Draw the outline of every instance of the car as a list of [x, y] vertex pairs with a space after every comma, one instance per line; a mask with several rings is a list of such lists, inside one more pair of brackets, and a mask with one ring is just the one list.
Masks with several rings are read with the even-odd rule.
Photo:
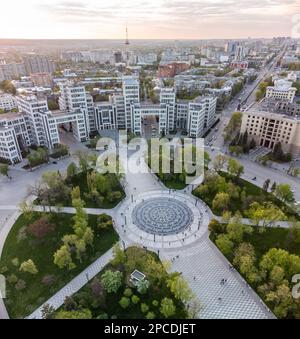
[[57, 165], [57, 162], [55, 161], [51, 162], [55, 165]]

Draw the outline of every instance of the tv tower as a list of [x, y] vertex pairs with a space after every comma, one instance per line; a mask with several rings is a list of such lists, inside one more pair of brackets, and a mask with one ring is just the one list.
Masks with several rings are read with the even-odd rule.
[[128, 28], [126, 25], [126, 36], [125, 45], [130, 45], [128, 34]]

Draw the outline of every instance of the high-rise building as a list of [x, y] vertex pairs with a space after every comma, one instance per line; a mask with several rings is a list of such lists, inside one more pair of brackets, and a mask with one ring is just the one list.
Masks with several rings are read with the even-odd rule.
[[41, 55], [32, 54], [28, 54], [24, 56], [23, 55], [23, 59], [26, 71], [28, 75], [29, 75], [33, 73], [48, 73], [52, 74], [55, 70], [55, 64], [51, 61], [50, 61], [48, 57]]

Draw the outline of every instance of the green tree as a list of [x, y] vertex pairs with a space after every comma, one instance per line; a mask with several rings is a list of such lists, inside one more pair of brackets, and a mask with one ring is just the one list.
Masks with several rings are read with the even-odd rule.
[[218, 235], [216, 240], [216, 244], [221, 251], [224, 255], [228, 255], [232, 254], [234, 246], [234, 244], [231, 240], [227, 234], [222, 234]]
[[239, 178], [244, 172], [244, 168], [237, 160], [230, 158], [228, 161], [228, 165], [227, 167], [228, 173], [232, 176], [236, 178]]
[[214, 210], [222, 211], [223, 212], [228, 209], [230, 198], [229, 194], [222, 192], [219, 193], [218, 192], [214, 199], [212, 203], [212, 206]]
[[104, 272], [101, 277], [101, 282], [105, 290], [109, 293], [117, 293], [117, 292], [122, 285], [123, 274], [119, 271], [114, 271], [108, 270]]
[[183, 276], [176, 275], [167, 281], [167, 285], [170, 289], [170, 290], [174, 295], [176, 299], [180, 300], [185, 304], [189, 302], [192, 298], [193, 294], [186, 280], [181, 277]]
[[172, 300], [168, 298], [164, 298], [161, 302], [160, 312], [165, 318], [169, 318], [176, 314], [176, 308]]
[[0, 174], [4, 176], [9, 177], [9, 165], [5, 164], [0, 164]]
[[117, 266], [123, 264], [125, 264], [126, 260], [126, 254], [121, 248], [119, 244], [116, 244], [113, 248], [113, 260], [112, 262], [113, 266]]
[[73, 263], [71, 253], [69, 247], [66, 245], [62, 245], [60, 249], [55, 252], [54, 257], [54, 264], [55, 264], [61, 269], [65, 268], [66, 267], [70, 270], [74, 269], [77, 266]]
[[269, 202], [261, 204], [262, 203], [255, 202], [251, 204], [250, 208], [247, 212], [247, 215], [255, 225], [265, 227], [269, 227], [274, 226], [274, 224], [278, 221], [282, 221], [286, 220], [286, 216], [278, 207], [273, 204]]
[[77, 174], [78, 170], [78, 169], [75, 163], [73, 162], [68, 166], [67, 171], [67, 177], [70, 178], [74, 177]]
[[124, 309], [127, 309], [130, 305], [130, 299], [127, 297], [122, 297], [120, 301], [119, 302], [120, 306]]
[[141, 294], [146, 294], [150, 286], [150, 282], [146, 279], [142, 280], [137, 283], [137, 291]]
[[290, 203], [294, 201], [294, 194], [292, 190], [291, 189], [290, 185], [286, 184], [278, 184], [275, 191], [275, 195], [281, 200], [286, 203]]
[[32, 260], [30, 259], [26, 261], [21, 264], [19, 270], [22, 272], [26, 272], [34, 275], [38, 273], [38, 270], [36, 266]]

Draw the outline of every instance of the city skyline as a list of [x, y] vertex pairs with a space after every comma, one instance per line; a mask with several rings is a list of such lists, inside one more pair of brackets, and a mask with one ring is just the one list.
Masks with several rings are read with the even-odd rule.
[[[193, 0], [179, 1], [161, 0], [147, 1], [135, 0], [125, 3], [118, 0], [113, 0], [108, 4], [92, 0], [78, 1], [67, 0], [45, 1], [41, 4], [38, 0], [21, 1], [17, 0], [12, 0], [2, 5], [2, 10], [5, 14], [0, 23], [0, 30], [5, 33], [0, 38], [16, 39], [125, 39], [125, 26], [129, 27], [130, 39], [212, 39], [221, 38], [225, 39], [250, 37], [257, 38], [292, 35], [296, 25], [295, 20], [296, 15], [300, 13], [300, 4], [295, 0], [287, 0], [283, 1], [273, 0], [256, 1], [216, 0]], [[14, 17], [15, 25], [10, 25], [10, 19]]]

